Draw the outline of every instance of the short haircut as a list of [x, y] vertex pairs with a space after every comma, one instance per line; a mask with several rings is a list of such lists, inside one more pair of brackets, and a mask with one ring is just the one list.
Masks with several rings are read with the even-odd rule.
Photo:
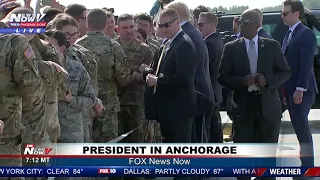
[[82, 17], [83, 13], [83, 12], [87, 10], [86, 7], [80, 4], [70, 4], [72, 5], [68, 5], [65, 9], [64, 12], [68, 14], [74, 18], [77, 19]]
[[261, 20], [260, 23], [261, 26], [263, 22], [263, 14], [261, 10], [256, 8], [257, 9], [252, 9], [258, 13]]
[[179, 18], [179, 14], [178, 13], [175, 9], [168, 8], [164, 10], [163, 10], [160, 15], [160, 17], [167, 16], [172, 18], [173, 19]]
[[304, 13], [304, 7], [301, 1], [299, 0], [285, 0], [283, 4], [285, 6], [290, 6], [291, 8], [291, 12], [299, 12], [299, 16], [300, 18], [303, 17]]
[[114, 14], [110, 11], [105, 11], [106, 13], [107, 19], [111, 17], [114, 17]]
[[141, 35], [143, 38], [143, 39], [147, 39], [148, 36], [147, 35], [146, 31], [140, 28], [139, 28], [135, 31], [138, 31]]
[[207, 22], [208, 23], [212, 23], [216, 25], [218, 24], [218, 20], [217, 16], [213, 13], [209, 12], [202, 12], [201, 14], [200, 12], [199, 18], [202, 17], [200, 18], [205, 18]]
[[52, 21], [52, 28], [54, 29], [61, 30], [64, 26], [69, 25], [74, 26], [78, 28], [78, 24], [76, 20], [72, 17], [69, 15], [64, 13], [62, 14], [58, 14]]
[[60, 45], [58, 46], [62, 46], [64, 45], [67, 49], [70, 45], [70, 44], [65, 35], [62, 31], [54, 29], [50, 29], [52, 30], [47, 30], [45, 33], [45, 35], [51, 38], [54, 38], [57, 42]]
[[128, 14], [123, 14], [119, 16], [117, 20], [117, 24], [119, 24], [121, 22], [129, 20], [134, 20], [134, 17], [132, 15]]
[[152, 17], [149, 15], [145, 13], [140, 13], [136, 15], [135, 14], [134, 18], [136, 22], [139, 20], [143, 20], [149, 22], [150, 26], [152, 25]]
[[202, 5], [201, 5], [197, 7], [193, 10], [193, 16], [198, 19], [199, 19], [199, 17], [200, 13], [205, 12], [209, 12], [209, 9], [206, 7]]
[[170, 8], [175, 10], [177, 11], [179, 16], [181, 20], [190, 20], [190, 11], [188, 7], [185, 3], [178, 1], [174, 1], [165, 6], [166, 8]]
[[55, 16], [61, 13], [63, 13], [63, 11], [59, 9], [55, 8], [48, 8], [46, 9], [45, 9], [43, 13], [45, 14], [44, 21], [47, 23], [54, 19]]
[[106, 25], [107, 17], [105, 10], [101, 9], [93, 9], [91, 10], [90, 10], [87, 16], [87, 22], [91, 30], [102, 30], [104, 29]]

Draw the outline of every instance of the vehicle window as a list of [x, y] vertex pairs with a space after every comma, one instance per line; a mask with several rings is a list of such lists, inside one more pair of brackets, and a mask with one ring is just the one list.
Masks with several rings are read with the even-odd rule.
[[314, 32], [316, 36], [317, 40], [317, 43], [319, 47], [320, 45], [320, 32], [314, 28]]
[[272, 38], [278, 41], [279, 41], [280, 44], [282, 44], [282, 42], [288, 29], [289, 28], [282, 23], [273, 23], [267, 24], [267, 23], [263, 25], [264, 30], [269, 34], [270, 34]]

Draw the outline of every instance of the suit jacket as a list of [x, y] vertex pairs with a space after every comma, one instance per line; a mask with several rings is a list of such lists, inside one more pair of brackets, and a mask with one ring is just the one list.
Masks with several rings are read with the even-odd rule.
[[[196, 67], [196, 51], [193, 43], [189, 36], [183, 32], [180, 32], [171, 44], [169, 49], [167, 50], [164, 58], [161, 62], [158, 74], [157, 87], [156, 93], [153, 95], [153, 87], [148, 87], [145, 92], [145, 112], [148, 119], [153, 119], [149, 116], [154, 116], [153, 118], [160, 122], [167, 122], [171, 120], [182, 120], [186, 118], [194, 117], [196, 113], [197, 100], [196, 91], [194, 85], [194, 78]], [[144, 77], [149, 73], [155, 73], [160, 55], [162, 51], [163, 47], [161, 47], [158, 52], [156, 52], [154, 61], [149, 68], [145, 69]]]
[[[290, 76], [290, 69], [281, 50], [279, 43], [275, 40], [259, 37], [258, 44], [258, 63], [257, 72], [263, 74], [267, 81], [267, 86], [260, 88], [262, 112], [266, 121], [280, 121], [282, 114], [281, 103], [277, 91], [277, 87], [284, 83]], [[244, 37], [225, 45], [220, 67], [218, 80], [221, 85], [231, 89], [234, 91], [233, 98], [234, 103], [233, 112], [237, 120], [243, 118], [246, 112], [246, 107], [248, 91], [248, 87], [243, 84], [243, 79], [246, 75], [251, 74], [250, 70], [249, 59], [248, 57]]]
[[203, 109], [207, 108], [211, 105], [209, 104], [214, 104], [214, 96], [210, 78], [209, 65], [209, 60], [208, 51], [202, 36], [198, 29], [193, 26], [190, 22], [187, 22], [181, 27], [184, 32], [191, 38], [196, 48], [196, 72], [194, 80], [195, 87], [197, 92], [198, 102], [198, 110], [202, 111]]
[[223, 102], [222, 89], [221, 85], [217, 82], [217, 77], [221, 59], [223, 48], [223, 44], [222, 39], [219, 33], [217, 32], [212, 34], [205, 39], [205, 43], [207, 47], [209, 55], [209, 67], [211, 83], [213, 88], [215, 100], [216, 103], [219, 104]]
[[300, 23], [296, 27], [292, 33], [292, 37], [287, 47], [284, 52], [284, 53], [292, 72], [292, 76], [289, 79], [284, 85], [285, 90], [287, 95], [293, 95], [297, 87], [303, 88], [308, 90], [303, 95], [310, 95], [318, 92], [318, 90], [314, 72], [313, 68], [314, 60], [314, 54], [316, 46], [316, 38], [313, 32], [307, 27]]
[[271, 35], [267, 33], [264, 29], [260, 29], [258, 32], [258, 35], [261, 37], [272, 39]]

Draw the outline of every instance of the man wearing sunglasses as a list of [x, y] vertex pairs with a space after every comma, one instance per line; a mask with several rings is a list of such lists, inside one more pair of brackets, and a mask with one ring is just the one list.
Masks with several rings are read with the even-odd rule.
[[219, 110], [219, 106], [223, 101], [222, 93], [222, 89], [221, 85], [217, 81], [217, 76], [221, 57], [223, 49], [223, 44], [222, 39], [219, 33], [220, 32], [216, 32], [216, 28], [218, 24], [218, 19], [214, 13], [208, 12], [201, 12], [199, 16], [198, 23], [198, 28], [203, 36], [208, 50], [209, 56], [209, 65], [210, 77], [214, 94], [216, 104], [214, 109], [214, 113], [209, 121], [207, 121], [206, 126], [208, 134], [210, 143], [223, 143], [223, 134], [220, 115]]
[[[277, 41], [257, 36], [260, 25], [260, 21], [259, 14], [253, 10], [247, 10], [241, 16], [240, 21], [240, 32], [244, 37], [226, 44], [224, 50], [219, 71], [218, 80], [222, 86], [233, 90], [233, 100], [236, 106], [232, 107], [235, 114], [234, 118], [234, 136], [233, 141], [236, 143], [277, 143], [279, 134], [280, 124], [282, 114], [281, 109], [281, 105], [277, 91], [278, 86], [284, 83], [290, 76], [290, 69], [281, 50], [280, 45]], [[239, 177], [237, 179], [250, 180], [250, 177]], [[275, 166], [277, 161], [275, 161], [269, 166]]]
[[285, 55], [292, 72], [292, 75], [288, 81], [284, 84], [284, 88], [286, 96], [286, 100], [292, 124], [300, 144], [300, 151], [302, 166], [314, 166], [314, 162], [313, 141], [312, 136], [308, 122], [308, 114], [315, 100], [315, 96], [318, 91], [318, 89], [313, 69], [314, 59], [314, 54], [316, 46], [316, 38], [312, 30], [302, 24], [300, 20], [304, 13], [304, 8], [302, 2], [298, 0], [285, 0], [282, 12], [282, 18], [284, 22], [289, 28], [289, 29], [285, 36], [282, 46], [282, 50]]
[[[159, 60], [155, 59], [151, 67], [153, 71], [146, 69], [149, 73], [146, 78], [147, 85], [152, 88], [152, 96], [149, 95], [147, 98], [155, 98], [155, 107], [157, 116], [156, 119], [161, 123], [161, 130], [165, 143], [190, 143], [191, 141], [192, 125], [196, 110], [196, 92], [194, 86], [194, 79], [196, 59], [195, 58], [195, 47], [190, 37], [183, 32], [180, 27], [179, 17], [176, 11], [172, 9], [166, 9], [161, 13], [158, 26], [163, 34], [168, 40], [162, 48], [161, 54]], [[177, 179], [187, 179], [185, 178], [174, 178]]]
[[196, 119], [194, 123], [193, 138], [193, 142], [197, 143], [204, 142], [208, 142], [208, 134], [206, 131], [204, 124], [210, 120], [212, 112], [214, 107], [215, 101], [214, 95], [210, 78], [209, 65], [209, 60], [208, 51], [205, 44], [203, 37], [199, 31], [190, 21], [190, 12], [188, 7], [185, 3], [177, 1], [173, 1], [164, 8], [171, 8], [177, 11], [179, 15], [181, 28], [192, 40], [195, 45], [196, 49], [196, 70], [194, 79], [194, 83], [197, 94], [197, 115]]

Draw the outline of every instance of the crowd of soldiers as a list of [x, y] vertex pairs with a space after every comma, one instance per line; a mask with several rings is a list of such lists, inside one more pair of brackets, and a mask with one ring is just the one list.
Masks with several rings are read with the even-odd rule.
[[[154, 121], [147, 121], [144, 116], [144, 89], [145, 83], [142, 76], [141, 65], [150, 63], [153, 59], [153, 55], [162, 42], [154, 33], [151, 16], [143, 13], [135, 15], [124, 14], [119, 16], [117, 20], [117, 30], [115, 26], [115, 16], [110, 12], [103, 9], [94, 9], [88, 10], [85, 6], [78, 4], [71, 4], [63, 10], [51, 7], [44, 10], [47, 31], [43, 34], [0, 34], [1, 55], [0, 76], [1, 81], [0, 90], [0, 154], [22, 154], [27, 144], [60, 143], [106, 143], [132, 130], [133, 132], [121, 141], [126, 143], [161, 142], [160, 125]], [[10, 15], [15, 14], [32, 14], [33, 10], [28, 5], [22, 6], [9, 0], [10, 5], [2, 4], [4, 12], [0, 25], [3, 29], [9, 27]], [[19, 158], [1, 159], [0, 166], [27, 166], [31, 164]]]

